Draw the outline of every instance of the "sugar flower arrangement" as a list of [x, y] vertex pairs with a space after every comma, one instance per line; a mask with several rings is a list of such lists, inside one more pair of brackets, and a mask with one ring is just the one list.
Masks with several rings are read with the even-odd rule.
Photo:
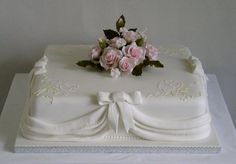
[[162, 63], [158, 59], [158, 49], [152, 45], [147, 42], [147, 38], [144, 32], [137, 32], [137, 28], [133, 28], [127, 29], [125, 26], [126, 20], [122, 14], [118, 20], [117, 19], [116, 26], [117, 31], [109, 29], [103, 30], [106, 38], [98, 38], [98, 45], [92, 48], [89, 55], [91, 60], [83, 60], [78, 62], [77, 65], [84, 67], [89, 66], [102, 71], [103, 70], [110, 71], [111, 76], [115, 78], [119, 77], [121, 73], [130, 74], [137, 76], [140, 76], [144, 67], [149, 66], [160, 67], [164, 67]]

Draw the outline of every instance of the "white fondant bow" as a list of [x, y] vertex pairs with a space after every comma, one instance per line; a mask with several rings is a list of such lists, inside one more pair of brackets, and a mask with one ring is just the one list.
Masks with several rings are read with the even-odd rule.
[[116, 92], [112, 93], [106, 92], [99, 92], [98, 97], [98, 101], [99, 105], [105, 106], [106, 105], [107, 106], [108, 114], [108, 121], [113, 129], [117, 134], [118, 130], [119, 118], [121, 114], [121, 119], [124, 125], [126, 132], [128, 133], [131, 128], [135, 128], [134, 127], [133, 110], [135, 110], [135, 106], [134, 105], [142, 104], [142, 96], [140, 91], [136, 91], [129, 94], [124, 92]]

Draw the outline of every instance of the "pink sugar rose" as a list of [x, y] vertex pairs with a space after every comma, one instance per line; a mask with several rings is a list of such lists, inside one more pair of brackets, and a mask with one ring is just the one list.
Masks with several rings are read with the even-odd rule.
[[159, 53], [157, 48], [150, 44], [146, 44], [147, 53], [147, 57], [151, 60], [157, 60], [158, 59], [158, 55]]
[[122, 52], [120, 50], [110, 47], [106, 47], [108, 48], [105, 48], [101, 57], [100, 56], [100, 61], [99, 61], [102, 67], [104, 67], [105, 70], [109, 70], [110, 69], [115, 68], [117, 67], [122, 56]]
[[122, 38], [118, 37], [116, 37], [112, 39], [111, 40], [110, 42], [112, 43], [110, 45], [115, 48], [119, 48], [118, 49], [126, 45], [126, 41]]
[[135, 66], [134, 60], [130, 58], [126, 57], [123, 57], [119, 62], [119, 67], [121, 71], [126, 73], [130, 74]]
[[101, 54], [102, 49], [98, 46], [96, 46], [92, 48], [90, 54], [90, 58], [93, 60], [99, 59], [99, 58]]
[[142, 62], [145, 58], [145, 56], [146, 50], [142, 47], [137, 46], [137, 45], [134, 41], [132, 44], [122, 48], [122, 52], [128, 57], [132, 58], [134, 60], [135, 64], [138, 64]]

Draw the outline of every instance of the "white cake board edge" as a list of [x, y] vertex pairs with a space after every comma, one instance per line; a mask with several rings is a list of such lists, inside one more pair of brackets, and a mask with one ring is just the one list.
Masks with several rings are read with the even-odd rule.
[[[218, 141], [216, 134], [215, 129], [213, 124], [211, 124], [211, 134], [205, 139], [196, 141], [176, 142], [151, 141], [136, 138], [131, 138], [120, 140], [115, 137], [106, 138], [106, 139], [98, 141], [92, 141], [70, 142], [62, 142], [54, 141], [56, 142], [30, 140], [24, 137], [23, 136], [19, 128], [16, 138], [14, 146], [14, 151], [17, 153], [183, 153], [206, 154], [212, 154], [217, 153], [221, 151], [221, 147]], [[24, 113], [27, 109], [23, 111], [22, 118]]]
[[214, 128], [213, 129], [211, 135], [207, 138], [203, 140], [199, 141], [191, 142], [160, 142], [140, 140], [128, 141], [117, 141], [111, 140], [92, 142], [53, 142], [37, 141], [29, 140], [23, 137], [19, 131], [18, 133], [14, 147], [15, 153], [185, 153], [208, 154], [212, 154], [220, 152], [221, 148], [217, 139]]

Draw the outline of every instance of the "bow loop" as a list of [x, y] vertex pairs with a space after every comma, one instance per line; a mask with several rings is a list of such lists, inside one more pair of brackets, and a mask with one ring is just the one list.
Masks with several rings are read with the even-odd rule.
[[98, 104], [101, 105], [106, 105], [107, 107], [108, 113], [107, 111], [108, 115], [107, 117], [111, 127], [117, 134], [118, 130], [119, 118], [121, 114], [121, 119], [124, 125], [126, 132], [130, 131], [129, 130], [129, 129], [134, 128], [133, 109], [134, 111], [135, 107], [134, 105], [138, 105], [143, 103], [142, 98], [141, 92], [139, 91], [134, 91], [136, 92], [128, 93], [130, 94], [123, 92], [115, 92], [111, 93], [107, 92], [99, 92], [98, 95]]

